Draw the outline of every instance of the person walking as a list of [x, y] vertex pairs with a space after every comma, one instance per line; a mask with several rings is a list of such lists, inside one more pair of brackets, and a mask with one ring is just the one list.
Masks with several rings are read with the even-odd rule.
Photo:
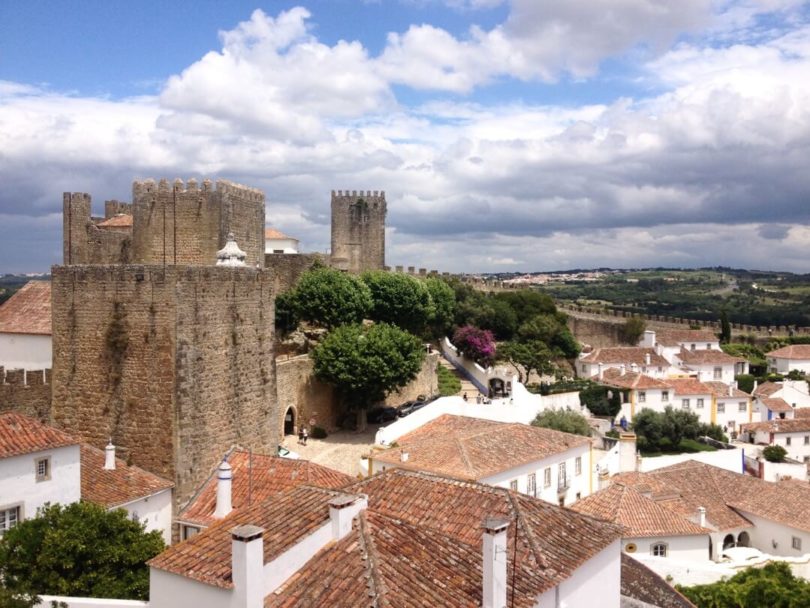
[[305, 430], [303, 425], [302, 424], [299, 428], [298, 433], [298, 444], [300, 445], [304, 444]]
[[306, 428], [304, 427], [302, 431], [302, 435], [303, 445], [305, 446], [307, 445], [308, 433]]

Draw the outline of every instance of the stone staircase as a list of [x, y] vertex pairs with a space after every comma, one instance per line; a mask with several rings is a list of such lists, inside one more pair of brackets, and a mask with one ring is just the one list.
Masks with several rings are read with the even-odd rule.
[[461, 389], [457, 394], [462, 397], [465, 392], [467, 394], [468, 400], [475, 400], [476, 395], [479, 393], [478, 388], [462, 374], [442, 355], [439, 360], [439, 364], [450, 371], [455, 376], [461, 381]]

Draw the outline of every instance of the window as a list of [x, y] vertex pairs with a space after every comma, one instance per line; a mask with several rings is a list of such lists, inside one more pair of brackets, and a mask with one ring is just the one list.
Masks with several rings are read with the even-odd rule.
[[744, 413], [747, 412], [747, 403], [745, 402], [740, 402], [738, 405], [738, 410], [740, 413]]
[[662, 402], [669, 402], [669, 392], [668, 390], [664, 390], [663, 392], [662, 390]]
[[785, 444], [787, 446], [791, 446], [791, 437], [786, 437]]
[[558, 490], [563, 490], [568, 487], [568, 482], [566, 474], [566, 462], [560, 462], [558, 468]]
[[646, 402], [646, 391], [638, 391], [638, 397], [639, 403], [643, 403]]
[[696, 344], [691, 344], [690, 350], [692, 351], [696, 351]]
[[282, 249], [274, 249], [273, 252], [275, 254], [283, 254], [284, 252], [284, 250]]
[[191, 538], [200, 532], [200, 528], [194, 526], [184, 525], [182, 529], [182, 540], [186, 540]]
[[551, 485], [551, 468], [549, 467], [544, 469], [544, 487], [550, 487]]
[[810, 445], [810, 436], [806, 436], [808, 435], [804, 436], [804, 445]]
[[713, 376], [715, 380], [721, 380], [722, 378], [722, 367], [714, 367], [713, 372]]
[[509, 485], [511, 490], [516, 491], [518, 490], [518, 480], [516, 479], [512, 480], [511, 480]]
[[577, 457], [575, 460], [575, 475], [580, 475], [581, 473], [582, 465], [582, 461], [581, 457]]
[[682, 408], [685, 409], [689, 409], [690, 407], [690, 401], [687, 397], [687, 399], [682, 399]]
[[733, 431], [735, 428], [735, 421], [728, 421], [728, 428]]
[[50, 457], [45, 457], [43, 458], [39, 458], [35, 460], [35, 467], [36, 481], [45, 481], [50, 480], [51, 476]]
[[536, 489], [536, 473], [530, 473], [527, 478], [527, 493], [531, 496], [536, 497], [537, 494]]
[[717, 406], [717, 412], [720, 413], [725, 413], [725, 404], [723, 403], [718, 403]]
[[20, 519], [20, 506], [10, 507], [11, 508], [0, 509], [0, 538], [4, 532], [8, 530], [18, 523]]
[[796, 550], [801, 550], [802, 546], [801, 538], [799, 537], [794, 537], [796, 536], [792, 537], [792, 548]]
[[702, 409], [704, 406], [704, 399], [702, 398], [698, 398], [696, 401], [696, 407], [700, 409]]
[[587, 373], [587, 367], [584, 363], [582, 366], [582, 371], [583, 373]]
[[657, 543], [651, 546], [651, 552], [653, 556], [662, 557], [667, 557], [667, 543]]

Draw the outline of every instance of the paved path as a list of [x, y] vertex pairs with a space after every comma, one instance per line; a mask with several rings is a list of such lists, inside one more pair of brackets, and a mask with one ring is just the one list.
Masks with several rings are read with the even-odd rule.
[[368, 454], [374, 443], [375, 435], [379, 426], [370, 424], [365, 432], [360, 433], [355, 431], [339, 431], [332, 433], [325, 439], [308, 439], [306, 446], [299, 444], [297, 436], [289, 435], [285, 437], [282, 442], [283, 446], [297, 453], [303, 458], [318, 464], [332, 468], [356, 477], [358, 473], [358, 464], [361, 456]]
[[445, 357], [441, 356], [439, 360], [439, 364], [447, 369], [461, 381], [461, 388], [457, 394], [459, 397], [466, 393], [469, 399], [475, 399], [476, 394], [479, 392], [477, 387], [457, 370]]

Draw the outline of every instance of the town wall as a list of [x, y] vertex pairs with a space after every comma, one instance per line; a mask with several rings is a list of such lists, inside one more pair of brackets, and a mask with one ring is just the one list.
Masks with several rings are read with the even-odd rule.
[[[91, 196], [85, 193], [63, 193], [63, 260], [65, 264], [95, 264], [128, 263], [131, 257], [131, 238], [130, 231], [105, 230], [97, 227], [91, 213]], [[115, 201], [108, 201], [110, 212], [126, 204]]]
[[14, 411], [35, 418], [44, 423], [50, 422], [51, 397], [51, 369], [41, 370], [5, 369], [0, 365], [0, 413]]
[[421, 396], [429, 397], [438, 394], [438, 376], [436, 370], [440, 356], [438, 352], [428, 353], [416, 378], [400, 390], [389, 395], [385, 401], [385, 405], [395, 406], [399, 405], [407, 401], [414, 400]]
[[569, 311], [564, 311], [568, 314], [567, 323], [569, 329], [574, 336], [580, 343], [589, 345], [595, 348], [599, 348], [619, 346], [629, 346], [621, 340], [621, 330], [623, 325], [622, 321], [611, 319], [597, 319], [583, 318], [570, 314]]
[[128, 461], [176, 482], [175, 502], [181, 505], [214, 468], [217, 458], [235, 443], [263, 451], [274, 451], [277, 442], [273, 348], [273, 303], [269, 273], [250, 268], [241, 268], [135, 265], [57, 266], [52, 269], [54, 365], [52, 423], [100, 449], [111, 439]]
[[334, 430], [339, 426], [340, 406], [337, 396], [331, 385], [320, 381], [313, 374], [313, 361], [307, 354], [291, 357], [278, 357], [276, 361], [279, 432], [283, 434], [284, 418], [288, 409], [292, 407], [295, 414], [295, 428], [296, 432], [301, 423], [318, 426], [330, 431]]
[[332, 265], [329, 256], [317, 253], [308, 253], [304, 254], [264, 254], [265, 268], [272, 272], [274, 289], [276, 295], [290, 291], [294, 287], [301, 275], [317, 263], [327, 266]]
[[335, 267], [354, 273], [358, 273], [368, 270], [382, 270], [385, 266], [385, 222], [387, 211], [384, 191], [350, 191], [331, 191], [331, 250], [332, 262]]

